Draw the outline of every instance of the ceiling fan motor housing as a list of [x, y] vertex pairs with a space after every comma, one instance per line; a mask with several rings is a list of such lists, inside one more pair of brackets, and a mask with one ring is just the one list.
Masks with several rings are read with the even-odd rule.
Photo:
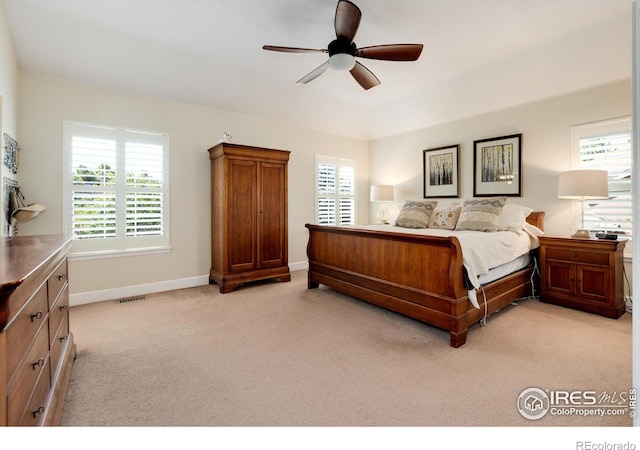
[[334, 56], [332, 55], [338, 54], [345, 53], [355, 57], [357, 48], [355, 43], [339, 38], [332, 41], [328, 46], [328, 50], [329, 56]]

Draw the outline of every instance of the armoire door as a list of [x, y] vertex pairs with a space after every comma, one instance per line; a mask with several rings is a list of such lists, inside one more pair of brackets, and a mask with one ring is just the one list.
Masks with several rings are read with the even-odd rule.
[[229, 271], [235, 271], [251, 270], [257, 268], [257, 219], [256, 214], [258, 201], [257, 194], [258, 162], [249, 160], [228, 159], [228, 191], [227, 189], [229, 239], [228, 244], [228, 255]]
[[258, 223], [258, 263], [260, 267], [265, 268], [285, 265], [287, 261], [287, 208], [286, 199], [287, 191], [286, 166], [282, 164], [260, 162], [258, 186], [259, 190]]

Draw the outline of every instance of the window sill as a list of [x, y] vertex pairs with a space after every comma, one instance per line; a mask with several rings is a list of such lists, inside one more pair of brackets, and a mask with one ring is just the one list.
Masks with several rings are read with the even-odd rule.
[[77, 261], [117, 258], [123, 257], [147, 255], [149, 254], [166, 253], [171, 251], [171, 247], [153, 247], [155, 248], [141, 249], [121, 250], [111, 251], [93, 252], [70, 254], [68, 260]]

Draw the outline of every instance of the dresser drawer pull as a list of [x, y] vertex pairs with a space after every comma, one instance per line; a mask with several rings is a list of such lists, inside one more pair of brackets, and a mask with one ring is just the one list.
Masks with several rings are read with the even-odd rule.
[[60, 274], [62, 275], [58, 275], [58, 280], [60, 281], [65, 280], [67, 279], [67, 275], [65, 274]]
[[63, 311], [68, 308], [68, 304], [63, 304], [65, 305], [62, 305], [59, 307], [60, 311]]
[[34, 322], [36, 318], [37, 319], [42, 319], [43, 315], [42, 311], [37, 311], [39, 312], [33, 313], [31, 315], [31, 322]]
[[67, 338], [70, 336], [66, 335], [63, 335], [65, 336], [62, 336], [59, 338], [61, 342], [63, 342], [69, 339]]
[[42, 405], [37, 408], [32, 409], [33, 417], [36, 418], [38, 414], [40, 414], [44, 413], [45, 409], [43, 405]]
[[45, 359], [41, 358], [36, 361], [33, 362], [32, 365], [33, 370], [36, 370], [37, 367], [42, 367], [44, 364], [44, 360]]

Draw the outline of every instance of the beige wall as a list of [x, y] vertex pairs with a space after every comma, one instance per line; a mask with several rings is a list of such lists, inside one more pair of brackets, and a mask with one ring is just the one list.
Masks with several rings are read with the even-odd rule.
[[[396, 209], [406, 200], [423, 198], [423, 150], [442, 146], [460, 144], [460, 165], [461, 199], [473, 197], [473, 140], [522, 133], [522, 147], [523, 181], [522, 196], [511, 200], [546, 212], [545, 231], [555, 235], [571, 235], [571, 201], [557, 199], [557, 180], [559, 172], [571, 169], [571, 126], [596, 121], [631, 115], [631, 88], [630, 79], [617, 83], [521, 106], [419, 130], [392, 137], [371, 142], [371, 177], [374, 184], [396, 184]], [[375, 218], [375, 208], [371, 208], [371, 219]]]
[[7, 222], [5, 217], [4, 202], [5, 196], [3, 179], [6, 177], [14, 179], [17, 178], [13, 174], [9, 172], [2, 162], [4, 155], [4, 144], [3, 139], [4, 133], [7, 133], [20, 143], [16, 128], [17, 120], [18, 83], [19, 77], [18, 65], [7, 23], [4, 9], [2, 3], [0, 3], [0, 142], [3, 142], [0, 146], [0, 236], [5, 236], [7, 233]]
[[[20, 226], [21, 234], [62, 233], [62, 120], [69, 120], [128, 127], [136, 129], [166, 132], [170, 137], [171, 239], [172, 251], [165, 253], [104, 259], [72, 260], [70, 266], [72, 303], [82, 302], [82, 293], [101, 291], [96, 300], [128, 292], [126, 287], [144, 285], [146, 290], [163, 289], [190, 284], [206, 283], [210, 261], [209, 159], [207, 149], [216, 144], [225, 131], [230, 131], [234, 143], [290, 150], [289, 182], [289, 262], [294, 265], [306, 263], [307, 231], [303, 224], [314, 221], [314, 154], [336, 155], [357, 159], [360, 221], [365, 222], [368, 214], [369, 145], [365, 142], [306, 130], [279, 123], [189, 105], [119, 93], [30, 73], [21, 73], [19, 129], [22, 140], [21, 168], [24, 190], [30, 201], [44, 203], [49, 208], [37, 218]], [[179, 280], [178, 284], [170, 284], [170, 280]]]

